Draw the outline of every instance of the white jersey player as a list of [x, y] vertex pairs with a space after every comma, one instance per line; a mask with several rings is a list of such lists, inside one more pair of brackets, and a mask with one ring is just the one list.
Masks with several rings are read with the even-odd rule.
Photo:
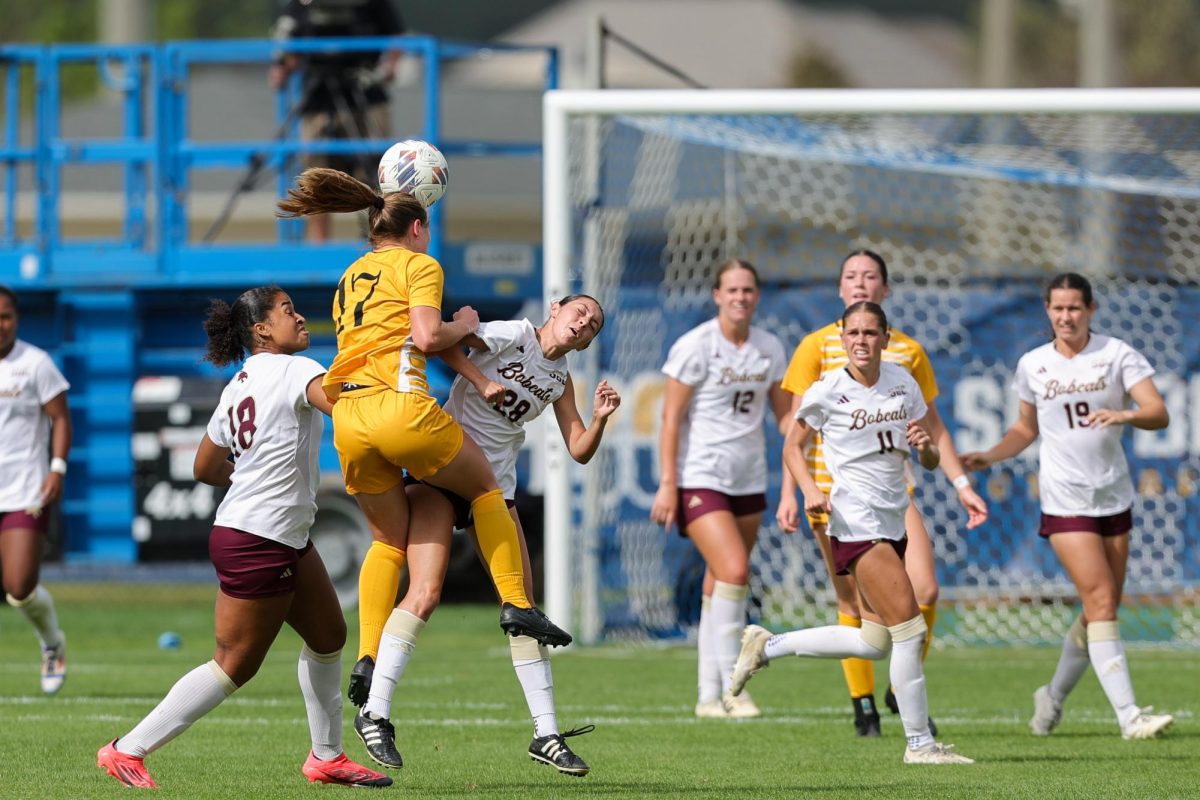
[[308, 400], [307, 389], [314, 379], [325, 375], [325, 367], [305, 356], [263, 352], [250, 356], [224, 390], [205, 432], [215, 446], [231, 450], [236, 466], [230, 477], [231, 485], [216, 511], [215, 524], [239, 530], [298, 549], [305, 548], [316, 509], [316, 492], [319, 484], [318, 451], [325, 418]]
[[1019, 360], [1012, 385], [1022, 403], [1035, 405], [1040, 443], [1039, 495], [1043, 512], [1053, 516], [1107, 516], [1129, 511], [1134, 501], [1134, 488], [1122, 446], [1122, 428], [1113, 425], [1091, 426], [1091, 413], [1102, 410], [1125, 410], [1131, 388], [1153, 376], [1155, 371], [1145, 357], [1120, 339], [1092, 333], [1081, 351], [1066, 359], [1052, 341], [1027, 353]]
[[827, 373], [805, 392], [795, 417], [821, 433], [832, 483], [829, 499], [831, 511], [828, 535], [841, 543], [875, 541], [880, 539], [901, 540], [905, 538], [905, 515], [909, 502], [906, 473], [908, 454], [906, 435], [909, 421], [922, 420], [929, 411], [917, 383], [908, 371], [894, 364], [882, 362], [877, 382], [870, 386], [863, 385], [845, 368]]
[[[927, 427], [928, 409], [917, 383], [905, 369], [881, 361], [889, 331], [884, 310], [872, 301], [849, 304], [842, 317], [842, 341], [850, 362], [844, 368], [827, 373], [805, 392], [784, 446], [784, 461], [803, 493], [807, 512], [830, 514], [829, 534], [835, 572], [853, 575], [864, 599], [862, 628], [837, 625], [793, 631], [776, 636], [758, 625], [747, 626], [742, 636], [742, 645], [731, 677], [731, 690], [737, 695], [751, 676], [775, 658], [787, 655], [880, 660], [891, 654], [889, 670], [907, 740], [904, 762], [918, 764], [969, 764], [974, 762], [935, 741], [929, 727], [928, 707], [921, 655], [927, 629], [902, 560], [905, 547], [904, 518], [908, 503], [905, 467], [910, 448], [916, 449], [922, 467], [932, 471], [941, 459]], [[826, 463], [833, 477], [833, 491], [826, 497], [808, 468], [803, 449], [816, 431], [821, 433]]]
[[[445, 407], [488, 458], [508, 505], [521, 544], [528, 597], [533, 598], [528, 550], [515, 502], [517, 455], [525, 436], [524, 425], [552, 406], [570, 454], [578, 463], [587, 463], [598, 449], [607, 420], [620, 404], [618, 393], [603, 380], [594, 392], [591, 422], [585, 426], [577, 408], [573, 381], [567, 369], [567, 353], [586, 348], [604, 325], [603, 311], [594, 297], [573, 294], [553, 304], [548, 321], [539, 327], [527, 320], [485, 323], [462, 341], [472, 348], [469, 357], [456, 349], [440, 355], [460, 373]], [[390, 721], [392, 697], [414, 647], [416, 637], [437, 606], [445, 576], [454, 526], [475, 535], [470, 505], [460, 497], [429, 484], [410, 480], [406, 489], [411, 517], [408, 547], [409, 588], [389, 619], [379, 642], [377, 665], [361, 658], [351, 675], [350, 700], [364, 707], [355, 720], [355, 728], [373, 760], [387, 767], [402, 766]], [[566, 774], [585, 775], [590, 767], [568, 747], [563, 738], [590, 731], [590, 727], [559, 733], [548, 649], [526, 634], [510, 637], [512, 661], [534, 723], [534, 737], [528, 749], [529, 756]]]
[[563, 397], [570, 380], [565, 352], [552, 358], [546, 354], [538, 340], [538, 330], [527, 318], [517, 321], [499, 321], [482, 323], [475, 333], [469, 358], [487, 380], [505, 387], [503, 397], [496, 403], [486, 402], [471, 383], [461, 376], [455, 379], [445, 409], [458, 421], [485, 453], [506, 499], [511, 500], [515, 497], [517, 456], [525, 438], [525, 425]]
[[735, 344], [726, 337], [717, 318], [706, 321], [679, 338], [671, 348], [661, 370], [666, 376], [692, 389], [691, 403], [680, 422], [676, 460], [679, 487], [707, 489], [733, 496], [754, 495], [765, 492], [767, 479], [763, 422], [770, 393], [782, 379], [786, 366], [785, 348], [776, 336], [751, 325], [746, 340]]
[[205, 323], [208, 343], [206, 359], [218, 366], [234, 365], [250, 354], [224, 391], [197, 452], [194, 469], [197, 480], [230, 489], [219, 508], [208, 545], [219, 582], [215, 613], [216, 652], [213, 659], [183, 676], [154, 710], [129, 732], [99, 749], [96, 764], [128, 787], [156, 788], [143, 758], [176, 737], [254, 676], [285, 621], [304, 639], [297, 669], [310, 728], [311, 750], [300, 771], [309, 781], [367, 787], [390, 786], [391, 778], [351, 761], [343, 752], [340, 690], [342, 649], [346, 635], [344, 616], [324, 565], [308, 539], [318, 479], [317, 450], [323, 419], [332, 409], [320, 382], [326, 370], [313, 360], [295, 354], [308, 348], [309, 335], [289, 296], [273, 285], [245, 291], [232, 306], [214, 300]]
[[697, 701], [694, 712], [698, 718], [755, 717], [761, 713], [747, 694], [736, 698], [728, 690], [728, 677], [737, 653], [737, 636], [744, 624], [749, 591], [749, 562], [766, 502], [766, 464], [763, 425], [768, 402], [781, 428], [787, 422], [789, 401], [780, 385], [786, 366], [785, 350], [778, 338], [752, 324], [760, 293], [757, 273], [750, 263], [734, 258], [716, 269], [712, 295], [718, 315], [681, 336], [671, 347], [662, 371], [667, 376], [659, 444], [660, 483], [650, 511], [651, 521], [691, 538], [705, 562], [697, 643]]
[[41, 648], [41, 690], [49, 695], [60, 691], [66, 676], [66, 638], [59, 626], [54, 599], [39, 580], [52, 506], [61, 499], [72, 433], [67, 400], [68, 383], [45, 351], [16, 338], [19, 322], [17, 294], [0, 284], [0, 551], [3, 555], [3, 589], [7, 602], [33, 626]]
[[1148, 430], [1164, 429], [1169, 421], [1168, 411], [1152, 379], [1154, 372], [1146, 358], [1123, 341], [1091, 332], [1089, 325], [1096, 306], [1089, 281], [1075, 273], [1063, 273], [1052, 280], [1045, 293], [1045, 307], [1054, 332], [1054, 340], [1027, 353], [1019, 360], [1013, 384], [1020, 400], [1018, 420], [996, 446], [983, 453], [970, 453], [962, 459], [969, 468], [979, 469], [1015, 456], [1041, 436], [1039, 482], [1042, 515], [1039, 534], [1048, 540], [1080, 594], [1084, 611], [1068, 631], [1052, 682], [1034, 692], [1035, 712], [1029, 726], [1035, 735], [1048, 735], [1059, 724], [1065, 699], [1091, 663], [1114, 710], [1123, 737], [1135, 739], [1154, 738], [1174, 721], [1170, 714], [1156, 714], [1136, 704], [1117, 621], [1129, 547], [1134, 489], [1121, 443], [1122, 424]]

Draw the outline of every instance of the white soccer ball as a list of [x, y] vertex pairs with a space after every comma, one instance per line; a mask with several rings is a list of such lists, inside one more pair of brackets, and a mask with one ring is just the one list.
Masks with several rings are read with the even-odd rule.
[[433, 145], [421, 140], [404, 140], [391, 146], [382, 157], [378, 166], [378, 178], [380, 189], [383, 193], [404, 192], [412, 195], [426, 208], [433, 206], [443, 196], [448, 183], [448, 164], [442, 153]]

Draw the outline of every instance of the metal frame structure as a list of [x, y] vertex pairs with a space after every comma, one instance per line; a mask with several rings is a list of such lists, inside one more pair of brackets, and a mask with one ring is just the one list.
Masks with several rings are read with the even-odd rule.
[[[422, 35], [385, 38], [214, 41], [124, 45], [82, 44], [0, 46], [0, 87], [4, 117], [0, 125], [0, 281], [20, 294], [23, 314], [21, 335], [51, 351], [72, 383], [71, 404], [76, 433], [64, 510], [67, 521], [67, 560], [132, 562], [138, 555], [130, 530], [135, 516], [131, 390], [140, 375], [215, 373], [199, 365], [198, 325], [176, 333], [178, 319], [197, 317], [207, 296], [274, 282], [319, 298], [363, 248], [358, 242], [304, 243], [298, 221], [280, 220], [270, 240], [236, 243], [195, 242], [189, 233], [190, 185], [193, 171], [245, 168], [258, 158], [278, 172], [277, 190], [284, 193], [292, 177], [288, 162], [308, 152], [345, 154], [382, 152], [392, 142], [371, 140], [301, 141], [287, 111], [300, 98], [296, 81], [278, 94], [272, 121], [287, 135], [256, 141], [198, 141], [190, 135], [189, 106], [193, 78], [198, 67], [270, 63], [284, 53], [399, 50], [421, 61], [424, 108], [418, 136], [436, 144], [449, 157], [539, 158], [541, 143], [448, 139], [442, 132], [442, 78], [445, 63], [508, 52], [544, 55], [542, 83], [548, 91], [557, 85], [558, 57], [555, 48], [449, 42]], [[122, 178], [112, 195], [124, 202], [117, 236], [84, 238], [64, 237], [64, 170], [70, 166], [120, 165]], [[101, 82], [120, 97], [121, 133], [114, 137], [65, 136], [62, 131], [64, 70], [94, 68]], [[448, 295], [487, 292], [489, 283], [454, 278], [462, 270], [467, 244], [445, 242], [436, 223], [430, 252], [446, 266]], [[535, 274], [508, 280], [514, 303], [539, 294], [540, 251], [532, 246]], [[36, 196], [31, 225], [18, 214], [23, 177], [31, 174]], [[442, 205], [431, 210], [435, 223], [444, 210]]]

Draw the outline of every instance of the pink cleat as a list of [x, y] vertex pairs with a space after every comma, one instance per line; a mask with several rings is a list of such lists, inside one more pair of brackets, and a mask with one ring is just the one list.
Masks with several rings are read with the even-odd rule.
[[334, 759], [328, 760], [318, 760], [311, 751], [301, 771], [309, 781], [358, 787], [369, 787], [380, 788], [392, 785], [392, 778], [361, 765], [348, 758], [344, 752]]
[[106, 770], [108, 774], [128, 787], [155, 789], [157, 785], [147, 771], [141, 758], [122, 753], [116, 749], [116, 738], [101, 748], [97, 753], [97, 766]]

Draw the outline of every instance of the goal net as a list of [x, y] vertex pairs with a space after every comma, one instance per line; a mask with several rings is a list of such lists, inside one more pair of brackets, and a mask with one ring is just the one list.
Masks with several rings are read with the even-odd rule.
[[[684, 638], [694, 635], [703, 565], [690, 542], [651, 524], [647, 515], [658, 481], [658, 439], [665, 354], [676, 337], [714, 314], [710, 291], [713, 266], [735, 255], [756, 265], [764, 285], [755, 323], [779, 336], [790, 353], [805, 334], [840, 317], [836, 270], [846, 252], [864, 246], [885, 256], [890, 274], [889, 320], [926, 347], [941, 387], [937, 403], [962, 453], [996, 444], [1015, 416], [1017, 400], [1009, 385], [1018, 357], [1050, 336], [1040, 294], [1049, 277], [1067, 269], [1088, 275], [1098, 295], [1094, 329], [1124, 339], [1151, 359], [1173, 420], [1167, 430], [1126, 432], [1125, 443], [1137, 492], [1121, 623], [1126, 640], [1190, 647], [1200, 646], [1200, 461], [1200, 337], [1187, 333], [1200, 317], [1200, 90], [1084, 91], [981, 92], [551, 92], [545, 100], [545, 253], [547, 298], [581, 290], [597, 296], [607, 311], [606, 330], [572, 365], [585, 414], [596, 379], [607, 378], [624, 398], [594, 461], [584, 468], [570, 463], [557, 436], [547, 436], [547, 606], [584, 641]], [[1078, 600], [1038, 529], [1037, 445], [1024, 455], [974, 476], [992, 514], [985, 526], [972, 532], [942, 472], [921, 474], [916, 495], [933, 540], [941, 589], [939, 643], [1059, 643]], [[768, 431], [769, 502], [752, 562], [752, 616], [775, 630], [834, 622], [834, 597], [819, 550], [807, 529], [786, 536], [773, 521], [779, 486], [781, 438]]]

